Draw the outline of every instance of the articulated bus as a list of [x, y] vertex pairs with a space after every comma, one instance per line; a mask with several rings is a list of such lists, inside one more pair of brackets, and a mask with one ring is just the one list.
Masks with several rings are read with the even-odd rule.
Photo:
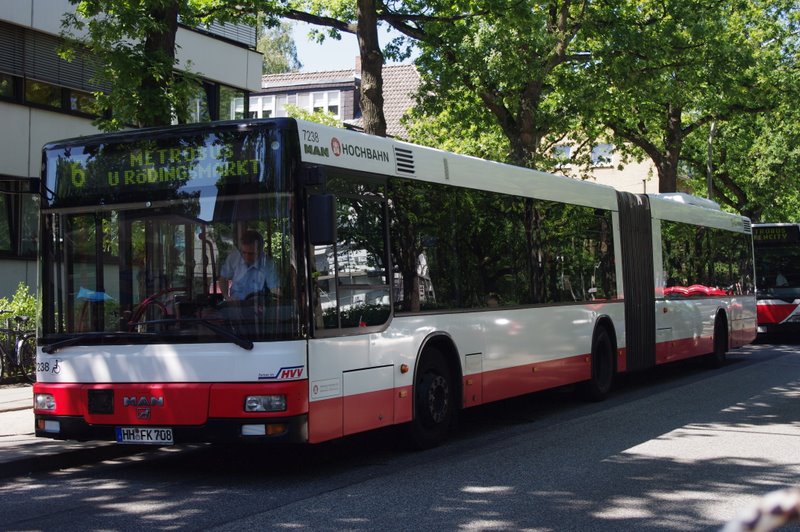
[[[723, 364], [727, 350], [752, 342], [756, 333], [756, 309], [750, 220], [723, 212], [715, 203], [684, 195], [636, 195], [595, 184], [292, 119], [276, 119], [198, 124], [94, 136], [48, 144], [43, 151], [41, 270], [35, 421], [37, 437], [165, 445], [187, 442], [257, 441], [318, 443], [381, 427], [398, 426], [416, 447], [440, 444], [462, 409], [555, 387], [574, 385], [592, 400], [607, 396], [616, 375], [692, 357], [702, 357], [712, 365]], [[229, 257], [255, 232], [273, 279], [236, 300], [224, 270]]]
[[763, 334], [800, 331], [800, 225], [785, 223], [753, 224], [753, 232], [755, 256], [755, 269], [757, 277], [757, 301], [758, 333]]

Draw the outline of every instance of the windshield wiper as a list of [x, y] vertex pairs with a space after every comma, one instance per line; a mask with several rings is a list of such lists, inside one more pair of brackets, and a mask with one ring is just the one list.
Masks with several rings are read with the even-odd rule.
[[147, 336], [156, 336], [152, 333], [145, 333], [128, 331], [116, 332], [96, 332], [82, 333], [60, 341], [42, 347], [42, 351], [47, 354], [52, 354], [62, 348], [78, 344], [87, 340], [103, 340]]
[[[119, 331], [117, 332], [103, 332], [83, 333], [42, 347], [42, 351], [47, 354], [52, 354], [64, 347], [75, 345], [88, 340], [105, 340], [125, 338], [140, 338], [144, 336], [155, 337], [156, 333], [130, 331]], [[185, 323], [196, 323], [205, 327], [214, 333], [227, 339], [236, 345], [247, 350], [252, 350], [254, 346], [253, 341], [242, 337], [230, 330], [212, 323], [207, 320], [195, 318], [183, 319], [171, 318], [167, 319], [153, 320], [138, 322], [134, 325], [167, 324], [173, 324], [178, 322]]]
[[205, 319], [199, 318], [182, 318], [184, 319], [171, 318], [167, 319], [161, 319], [136, 322], [133, 326], [146, 325], [171, 324], [178, 323], [199, 324], [205, 327], [214, 333], [227, 339], [236, 345], [247, 350], [252, 350], [255, 344], [250, 340], [240, 336], [233, 331], [215, 324]]

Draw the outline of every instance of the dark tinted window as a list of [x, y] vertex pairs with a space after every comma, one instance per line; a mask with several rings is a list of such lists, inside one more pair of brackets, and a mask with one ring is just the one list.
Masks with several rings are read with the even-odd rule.
[[572, 205], [474, 190], [454, 188], [397, 179], [389, 183], [390, 230], [397, 305], [400, 311], [421, 311], [443, 309], [464, 309], [576, 302], [616, 298], [615, 272], [610, 212]]

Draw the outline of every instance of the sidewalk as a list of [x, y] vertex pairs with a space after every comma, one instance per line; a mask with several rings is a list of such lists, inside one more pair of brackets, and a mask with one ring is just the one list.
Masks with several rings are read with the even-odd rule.
[[68, 442], [34, 437], [33, 395], [32, 386], [20, 384], [0, 385], [0, 479], [12, 476], [23, 475], [35, 472], [76, 466], [115, 457], [132, 454], [136, 450], [108, 442]]

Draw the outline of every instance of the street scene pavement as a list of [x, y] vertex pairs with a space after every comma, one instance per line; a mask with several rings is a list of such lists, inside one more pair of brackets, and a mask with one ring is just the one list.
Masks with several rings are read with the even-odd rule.
[[33, 398], [32, 384], [9, 384], [0, 386], [0, 478], [21, 475], [63, 467], [73, 466], [131, 453], [134, 449], [107, 442], [67, 442], [35, 437], [34, 431]]

